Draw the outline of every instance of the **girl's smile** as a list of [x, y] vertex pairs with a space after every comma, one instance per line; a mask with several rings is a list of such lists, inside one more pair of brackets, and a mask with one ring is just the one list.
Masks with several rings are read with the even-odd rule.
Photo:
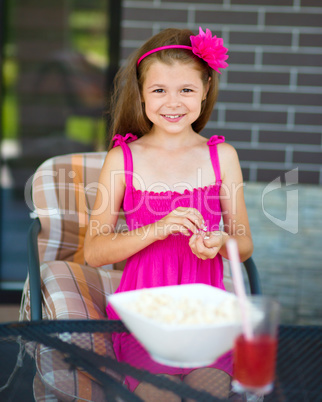
[[147, 116], [154, 126], [153, 129], [169, 133], [179, 133], [187, 130], [191, 130], [191, 125], [199, 117], [201, 109], [201, 102], [205, 98], [207, 91], [202, 81], [200, 72], [194, 68], [193, 64], [184, 64], [177, 62], [171, 65], [165, 64], [161, 62], [154, 62], [147, 71], [143, 86], [142, 95], [145, 105], [145, 111]]
[[180, 114], [172, 115], [168, 114], [166, 115], [162, 115], [166, 120], [170, 122], [175, 123], [181, 120], [181, 119], [184, 115], [185, 114]]

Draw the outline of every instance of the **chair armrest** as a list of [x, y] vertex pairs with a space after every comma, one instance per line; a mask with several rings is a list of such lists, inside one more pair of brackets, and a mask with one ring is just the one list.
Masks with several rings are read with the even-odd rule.
[[30, 298], [31, 320], [33, 321], [42, 319], [42, 310], [41, 289], [40, 266], [39, 260], [38, 245], [38, 235], [40, 231], [41, 227], [39, 218], [35, 218], [29, 228], [27, 241], [28, 253], [28, 266], [29, 278], [30, 294]]
[[250, 287], [250, 291], [252, 295], [257, 295], [255, 294], [261, 295], [262, 293], [259, 274], [256, 266], [254, 261], [252, 257], [250, 257], [243, 263], [248, 277]]

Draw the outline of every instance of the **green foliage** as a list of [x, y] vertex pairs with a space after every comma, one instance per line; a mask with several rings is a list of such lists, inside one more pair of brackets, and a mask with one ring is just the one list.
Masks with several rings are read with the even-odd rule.
[[95, 144], [98, 148], [104, 147], [105, 135], [105, 124], [103, 119], [94, 119], [86, 116], [82, 117], [78, 116], [70, 116], [67, 121], [66, 127], [66, 131], [68, 138], [81, 142], [85, 144]]
[[4, 62], [3, 67], [3, 80], [4, 94], [2, 108], [2, 139], [17, 138], [18, 122], [18, 115], [17, 111], [16, 98], [14, 88], [17, 79], [18, 73], [17, 65], [15, 61], [11, 58], [7, 58]]
[[[105, 0], [91, 1], [84, 0], [80, 2], [75, 1], [70, 11], [68, 32], [70, 47], [74, 50], [84, 55], [89, 62], [100, 68], [105, 69], [108, 63], [107, 55], [108, 47], [106, 2]], [[5, 43], [3, 69], [3, 85], [4, 93], [1, 113], [3, 117], [2, 138], [17, 138], [19, 131], [19, 112], [16, 94], [16, 87], [19, 76], [18, 63], [15, 58], [16, 53], [15, 48], [15, 32], [11, 32], [9, 43]], [[92, 143], [101, 144], [105, 137], [105, 125], [103, 120], [99, 121], [86, 116], [80, 117], [72, 116], [67, 119], [66, 126], [66, 135], [71, 138], [84, 143]], [[34, 31], [30, 30], [30, 34]]]

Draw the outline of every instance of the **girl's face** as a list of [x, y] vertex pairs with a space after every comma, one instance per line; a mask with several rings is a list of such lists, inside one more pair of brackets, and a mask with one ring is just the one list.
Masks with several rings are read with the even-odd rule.
[[187, 132], [192, 129], [191, 125], [199, 117], [201, 110], [201, 103], [205, 98], [207, 93], [208, 87], [206, 89], [202, 80], [200, 71], [196, 70], [193, 63], [187, 64], [176, 62], [172, 65], [168, 65], [157, 61], [152, 63], [145, 75], [142, 91], [142, 96], [145, 103], [145, 111], [148, 118], [153, 124], [153, 130], [160, 130], [167, 133], [178, 133]]

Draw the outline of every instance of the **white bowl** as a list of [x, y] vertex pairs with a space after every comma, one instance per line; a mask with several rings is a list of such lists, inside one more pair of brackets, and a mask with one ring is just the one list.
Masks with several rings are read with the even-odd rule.
[[[235, 338], [242, 332], [242, 325], [236, 309], [236, 320], [223, 323], [201, 324], [168, 324], [155, 321], [139, 313], [132, 311], [127, 307], [139, 297], [140, 293], [148, 291], [144, 289], [119, 293], [109, 296], [109, 301], [127, 327], [135, 337], [149, 353], [154, 360], [165, 365], [179, 367], [198, 367], [210, 365], [219, 357], [226, 352], [232, 349]], [[226, 300], [237, 300], [235, 295], [211, 286], [202, 284], [188, 284], [183, 285], [149, 288], [149, 292], [156, 294], [169, 295], [175, 298], [180, 299], [187, 296], [191, 299], [200, 300], [204, 303], [220, 304]]]

